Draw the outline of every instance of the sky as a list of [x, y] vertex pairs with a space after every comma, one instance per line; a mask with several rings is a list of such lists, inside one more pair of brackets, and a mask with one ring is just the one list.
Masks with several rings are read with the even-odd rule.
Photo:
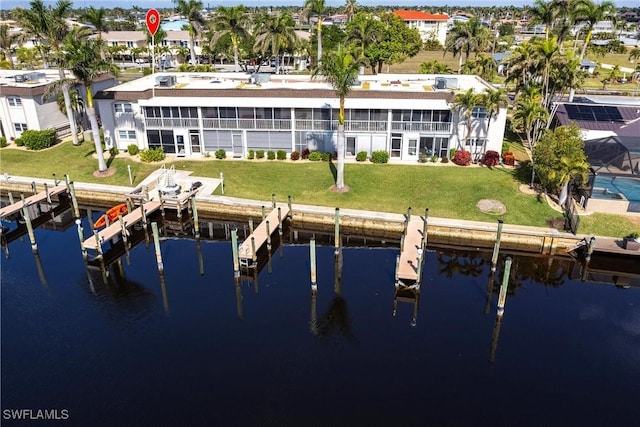
[[[437, 7], [446, 5], [473, 6], [498, 6], [511, 5], [520, 6], [533, 4], [533, 0], [431, 0], [427, 1], [413, 0], [358, 0], [357, 4], [370, 6], [377, 5], [387, 5], [395, 7], [427, 6]], [[108, 8], [119, 7], [126, 9], [136, 5], [142, 9], [151, 8], [172, 8], [175, 4], [170, 0], [73, 0], [75, 8], [82, 8], [91, 6]], [[215, 0], [202, 0], [204, 7], [213, 7], [221, 5], [228, 6], [239, 4], [250, 6], [293, 5], [300, 6], [304, 5], [304, 0], [229, 0], [225, 1]], [[11, 9], [15, 7], [29, 8], [29, 0], [0, 0], [0, 9]], [[640, 7], [640, 0], [613, 0], [617, 7]], [[345, 0], [326, 0], [325, 5], [334, 7], [345, 5]], [[45, 4], [54, 4], [56, 0], [43, 0]]]

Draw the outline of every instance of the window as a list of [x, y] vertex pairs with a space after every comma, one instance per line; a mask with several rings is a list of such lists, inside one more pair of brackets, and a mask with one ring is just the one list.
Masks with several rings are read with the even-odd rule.
[[126, 45], [128, 48], [132, 48], [134, 47], [134, 43], [132, 41], [128, 41], [127, 40]]
[[27, 124], [25, 123], [14, 123], [14, 129], [18, 132], [22, 132], [27, 130]]
[[118, 133], [120, 140], [136, 140], [136, 134], [135, 130], [119, 130]]
[[133, 112], [131, 103], [115, 103], [114, 106], [114, 111], [117, 113], [129, 113]]
[[486, 107], [473, 107], [472, 112], [472, 117], [478, 119], [483, 119], [487, 117]]
[[173, 130], [148, 130], [147, 133], [148, 144], [149, 148], [155, 148], [162, 147], [165, 153], [169, 153], [172, 154], [176, 152], [174, 141], [174, 137]]
[[16, 107], [22, 106], [22, 102], [21, 98], [17, 97], [9, 97], [7, 98], [9, 106]]

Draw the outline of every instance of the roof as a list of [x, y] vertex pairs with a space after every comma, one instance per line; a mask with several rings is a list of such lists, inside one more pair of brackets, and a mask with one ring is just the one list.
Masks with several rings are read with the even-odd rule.
[[406, 21], [441, 21], [439, 20], [445, 21], [449, 19], [448, 15], [444, 13], [438, 14], [432, 14], [419, 11], [415, 10], [407, 10], [401, 9], [393, 12], [393, 13], [401, 18]]
[[619, 136], [636, 136], [640, 135], [640, 107], [636, 106], [610, 105], [591, 104], [563, 103], [559, 105], [555, 116], [561, 125], [566, 125], [575, 122], [580, 129], [610, 131]]

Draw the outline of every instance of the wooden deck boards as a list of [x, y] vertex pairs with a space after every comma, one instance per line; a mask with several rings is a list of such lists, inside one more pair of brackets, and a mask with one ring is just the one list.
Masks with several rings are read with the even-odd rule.
[[615, 254], [633, 256], [640, 256], [640, 250], [633, 250], [625, 249], [622, 245], [621, 239], [608, 238], [602, 237], [597, 237], [593, 249], [594, 252], [609, 254]]
[[[277, 230], [280, 225], [278, 221], [278, 210], [276, 207], [266, 216], [265, 220], [261, 222], [240, 246], [238, 254], [240, 260], [252, 260], [251, 236], [254, 238], [255, 250], [257, 252], [267, 240], [267, 236], [266, 221], [269, 221], [270, 234]], [[289, 210], [288, 206], [281, 206], [281, 218], [283, 222], [289, 214]]]
[[[101, 242], [104, 242], [112, 239], [122, 232], [122, 227], [119, 221], [115, 221], [115, 222], [99, 232], [98, 235]], [[123, 217], [123, 223], [127, 228], [142, 220], [142, 214], [139, 206], [134, 210]], [[144, 204], [145, 212], [147, 216], [159, 209], [161, 205], [159, 201], [149, 201]], [[86, 249], [97, 250], [98, 246], [95, 236], [91, 236], [83, 242], [82, 246]]]
[[400, 255], [400, 260], [398, 268], [398, 278], [402, 280], [417, 280], [418, 278], [417, 272], [419, 255], [417, 250], [421, 249], [421, 244], [423, 225], [424, 224], [422, 219], [413, 219], [408, 222], [407, 231], [404, 239], [404, 243], [402, 251]]
[[[18, 201], [13, 204], [0, 209], [0, 219], [14, 214], [22, 210], [23, 204], [22, 200]], [[43, 191], [31, 196], [27, 197], [24, 202], [27, 206], [47, 200], [47, 192]], [[67, 190], [66, 185], [60, 185], [49, 188], [48, 191], [49, 197], [55, 196]]]

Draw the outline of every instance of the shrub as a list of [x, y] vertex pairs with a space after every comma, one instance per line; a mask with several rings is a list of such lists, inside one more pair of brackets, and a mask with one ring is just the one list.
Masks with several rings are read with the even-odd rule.
[[441, 163], [447, 163], [449, 162], [449, 158], [447, 157], [445, 157], [441, 159]]
[[272, 150], [268, 150], [267, 153], [267, 158], [270, 160], [274, 160], [276, 157], [276, 153]]
[[383, 150], [379, 150], [377, 151], [373, 151], [371, 155], [371, 162], [376, 163], [387, 163], [389, 159], [389, 154], [387, 151]]
[[464, 150], [458, 150], [460, 151], [456, 151], [454, 156], [452, 160], [455, 164], [462, 166], [468, 166], [471, 162], [471, 155], [468, 151]]
[[16, 146], [24, 146], [24, 140], [21, 138], [16, 138], [14, 142], [15, 142]]
[[142, 70], [143, 77], [144, 76], [151, 75], [152, 73], [152, 71], [150, 67], [144, 67]]
[[294, 161], [298, 160], [300, 157], [300, 153], [297, 151], [293, 151], [290, 156], [290, 159]]
[[515, 163], [515, 158], [512, 152], [508, 151], [507, 151], [502, 154], [503, 163], [506, 165], [513, 166]]
[[431, 162], [434, 163], [438, 162], [438, 156], [434, 154], [431, 158]]
[[119, 152], [118, 148], [116, 147], [111, 147], [109, 150], [110, 155], [111, 157], [115, 157]]
[[164, 160], [165, 156], [162, 146], [154, 149], [148, 149], [142, 150], [139, 154], [141, 161], [146, 162], [153, 162], [160, 161]]
[[454, 148], [450, 148], [449, 151], [449, 156], [447, 156], [451, 159], [453, 158], [456, 152], [456, 149]]
[[318, 161], [322, 160], [322, 155], [320, 152], [314, 151], [315, 152], [311, 152], [308, 156], [308, 159], [311, 161]]
[[285, 150], [278, 150], [276, 154], [278, 160], [286, 160], [287, 154]]
[[56, 138], [56, 134], [55, 130], [51, 129], [45, 130], [29, 130], [23, 131], [20, 138], [23, 142], [25, 147], [30, 150], [40, 150], [52, 146], [55, 142]]
[[218, 159], [225, 159], [226, 157], [226, 150], [222, 149], [217, 149], [214, 154], [217, 160]]
[[128, 152], [130, 155], [134, 155], [138, 154], [139, 151], [139, 147], [135, 144], [129, 144], [127, 148]]
[[327, 152], [322, 152], [321, 155], [322, 161], [329, 162], [331, 159], [331, 153]]
[[308, 159], [310, 154], [310, 150], [307, 148], [306, 148], [302, 150], [301, 157], [303, 159]]
[[257, 150], [256, 153], [256, 157], [257, 159], [261, 159], [264, 158], [264, 150]]
[[505, 153], [505, 152], [509, 151], [509, 143], [508, 143], [505, 141], [503, 141], [501, 151], [501, 153]]
[[6, 147], [8, 145], [7, 142], [6, 137], [2, 137], [4, 136], [0, 137], [0, 148]]
[[426, 163], [429, 159], [426, 153], [420, 153], [419, 155], [418, 162], [421, 163]]
[[211, 154], [210, 153], [209, 151], [204, 151], [203, 155], [205, 158], [209, 158]]
[[500, 160], [500, 156], [497, 151], [490, 150], [485, 153], [483, 160], [483, 164], [490, 167], [498, 165], [498, 164]]
[[250, 150], [249, 149], [247, 158], [251, 160], [255, 158], [255, 154], [254, 150]]
[[361, 151], [357, 153], [356, 157], [356, 161], [361, 162], [366, 161], [368, 156], [367, 152], [365, 151]]

